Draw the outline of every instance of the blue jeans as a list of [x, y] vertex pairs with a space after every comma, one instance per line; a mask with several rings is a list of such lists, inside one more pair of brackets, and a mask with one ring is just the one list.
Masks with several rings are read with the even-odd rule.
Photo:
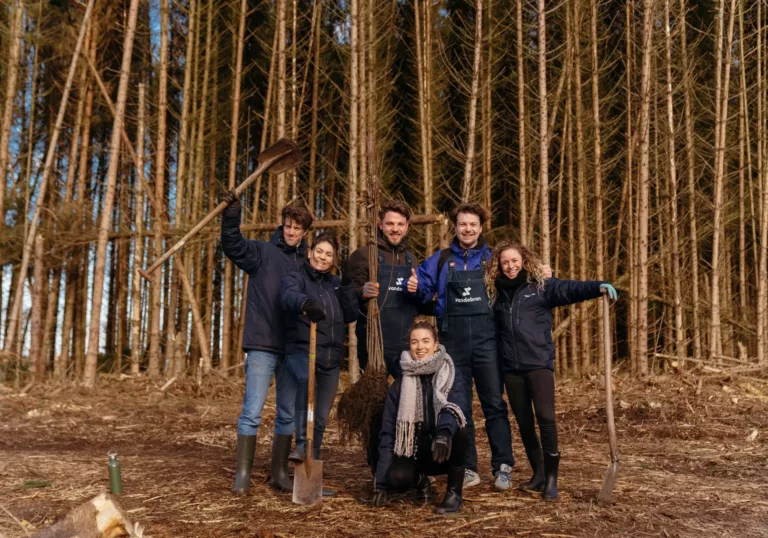
[[264, 351], [248, 351], [244, 365], [245, 379], [245, 391], [241, 414], [238, 420], [238, 435], [257, 435], [258, 429], [262, 419], [262, 412], [273, 376], [276, 378], [276, 390], [277, 394], [275, 428], [275, 434], [292, 435], [294, 431], [293, 400], [286, 402], [284, 396], [290, 393], [282, 389], [287, 379], [282, 355]]
[[[294, 395], [296, 423], [296, 445], [298, 450], [306, 446], [307, 411], [308, 397], [308, 378], [309, 372], [308, 353], [287, 354], [285, 362], [286, 377], [290, 380], [283, 385], [283, 391]], [[318, 460], [328, 417], [332, 408], [339, 382], [340, 367], [327, 370], [316, 368], [315, 377], [315, 415], [313, 443], [313, 455]], [[286, 399], [290, 396], [286, 393]]]

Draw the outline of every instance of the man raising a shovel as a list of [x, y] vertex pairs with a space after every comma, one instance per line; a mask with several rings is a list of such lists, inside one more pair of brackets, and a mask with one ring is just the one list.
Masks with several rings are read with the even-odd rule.
[[281, 397], [281, 382], [284, 378], [282, 366], [284, 355], [284, 319], [279, 298], [281, 278], [290, 272], [301, 269], [306, 259], [307, 248], [304, 238], [313, 221], [312, 215], [304, 205], [292, 202], [282, 209], [282, 225], [274, 233], [270, 241], [247, 240], [240, 231], [241, 208], [239, 198], [233, 191], [228, 191], [222, 199], [229, 204], [222, 216], [221, 239], [223, 251], [234, 264], [249, 275], [245, 323], [242, 346], [245, 353], [245, 391], [241, 414], [238, 421], [237, 450], [237, 468], [233, 493], [245, 495], [248, 491], [258, 429], [261, 421], [263, 408], [271, 381], [276, 372], [277, 412], [272, 452], [272, 478], [269, 485], [278, 490], [290, 491], [294, 488], [289, 477], [287, 465], [294, 428], [293, 417], [294, 403], [290, 392], [290, 402]]

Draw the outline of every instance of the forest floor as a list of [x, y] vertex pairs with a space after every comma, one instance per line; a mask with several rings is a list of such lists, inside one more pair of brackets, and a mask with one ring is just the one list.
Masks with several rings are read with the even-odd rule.
[[[451, 519], [434, 516], [431, 506], [417, 506], [401, 497], [385, 508], [371, 508], [372, 482], [362, 449], [340, 444], [336, 420], [332, 420], [323, 452], [324, 484], [339, 493], [318, 507], [294, 506], [290, 494], [273, 492], [267, 485], [274, 410], [270, 394], [259, 439], [250, 495], [240, 499], [229, 494], [233, 482], [236, 426], [242, 392], [241, 382], [210, 378], [199, 396], [191, 383], [176, 382], [161, 400], [154, 395], [163, 383], [140, 378], [102, 376], [98, 389], [90, 391], [72, 384], [34, 386], [25, 394], [0, 386], [0, 537], [22, 537], [44, 528], [76, 506], [108, 488], [107, 452], [117, 451], [122, 466], [123, 494], [118, 498], [131, 519], [142, 524], [151, 537], [308, 536], [513, 536], [580, 537], [585, 536], [768, 537], [768, 379], [709, 377], [699, 387], [698, 376], [674, 374], [640, 382], [620, 374], [616, 379], [616, 416], [622, 465], [612, 504], [601, 506], [595, 501], [609, 462], [602, 379], [558, 382], [558, 417], [562, 458], [559, 502], [547, 503], [516, 490], [502, 495], [491, 490], [489, 453], [479, 404], [474, 404], [483, 484], [465, 492], [465, 510]], [[513, 478], [516, 483], [529, 477], [529, 469], [513, 422], [516, 462]], [[446, 480], [438, 476], [434, 486], [441, 500]]]

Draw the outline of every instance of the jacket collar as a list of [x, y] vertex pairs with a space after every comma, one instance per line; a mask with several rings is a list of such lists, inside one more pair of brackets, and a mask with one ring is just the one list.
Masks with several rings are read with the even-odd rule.
[[313, 268], [308, 259], [304, 265], [304, 269], [307, 274], [312, 281], [318, 283], [330, 282], [333, 276], [330, 271], [328, 272], [320, 272]]
[[306, 255], [307, 245], [303, 238], [297, 246], [293, 247], [290, 246], [285, 242], [283, 232], [283, 226], [281, 225], [276, 229], [271, 238], [270, 243], [274, 245], [285, 253], [290, 254], [297, 253], [301, 255]]
[[483, 235], [481, 234], [478, 239], [477, 244], [473, 247], [469, 249], [464, 249], [461, 245], [457, 237], [454, 238], [451, 244], [451, 250], [455, 253], [463, 256], [466, 251], [470, 257], [481, 253], [487, 250], [487, 244], [485, 239]]
[[388, 251], [393, 251], [396, 253], [403, 253], [407, 250], [408, 244], [408, 236], [404, 237], [400, 244], [395, 246], [390, 243], [384, 236], [381, 230], [379, 228], [377, 231], [377, 244], [378, 248], [384, 250]]

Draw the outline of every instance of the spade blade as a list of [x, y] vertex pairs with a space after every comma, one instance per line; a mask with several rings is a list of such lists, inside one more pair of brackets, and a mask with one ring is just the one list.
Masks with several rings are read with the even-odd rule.
[[613, 491], [618, 477], [619, 469], [619, 462], [614, 460], [611, 464], [605, 474], [603, 484], [598, 497], [598, 502], [608, 502], [611, 500]]
[[322, 487], [323, 461], [313, 459], [309, 453], [303, 463], [295, 467], [293, 495], [293, 503], [300, 505], [313, 505], [322, 502]]
[[270, 166], [269, 171], [274, 174], [278, 174], [283, 173], [297, 166], [303, 162], [303, 157], [299, 148], [295, 142], [286, 138], [281, 138], [272, 145], [259, 154], [258, 161], [261, 166]]

